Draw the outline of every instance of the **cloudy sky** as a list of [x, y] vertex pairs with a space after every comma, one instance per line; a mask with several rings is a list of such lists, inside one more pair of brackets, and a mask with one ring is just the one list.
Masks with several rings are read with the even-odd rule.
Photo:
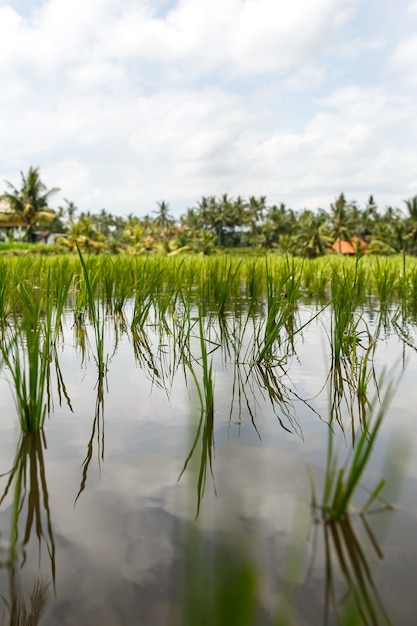
[[47, 187], [61, 187], [54, 204], [70, 199], [82, 210], [106, 210], [119, 215], [151, 213], [162, 198], [170, 204], [173, 214], [180, 215], [206, 194], [266, 195], [269, 204], [283, 202], [295, 209], [327, 207], [342, 190], [349, 199], [364, 204], [371, 192], [380, 206], [391, 204], [401, 207], [403, 199], [417, 194], [417, 0], [179, 0], [0, 0], [0, 193], [5, 190], [5, 178], [18, 186], [21, 172], [36, 165]]

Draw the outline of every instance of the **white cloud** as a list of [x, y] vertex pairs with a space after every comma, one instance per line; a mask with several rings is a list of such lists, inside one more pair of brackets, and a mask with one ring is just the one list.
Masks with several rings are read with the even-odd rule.
[[[271, 202], [285, 201], [295, 207], [326, 205], [338, 193], [349, 188], [354, 196], [380, 194], [382, 202], [399, 202], [415, 184], [415, 141], [417, 132], [414, 111], [416, 41], [403, 27], [410, 18], [405, 10], [395, 12], [395, 29], [386, 18], [387, 3], [381, 4], [381, 14], [374, 8], [371, 21], [363, 19], [366, 7], [356, 0], [292, 0], [180, 0], [176, 2], [134, 2], [130, 0], [93, 0], [89, 3], [48, 0], [19, 12], [11, 0], [9, 6], [0, 7], [0, 79], [4, 87], [0, 93], [0, 178], [14, 179], [31, 164], [39, 166], [48, 186], [61, 186], [63, 196], [76, 201], [82, 209], [101, 210], [102, 206], [119, 213], [152, 211], [157, 200], [164, 198], [179, 212], [209, 193], [266, 194]], [[388, 44], [394, 52], [390, 62]]]
[[394, 72], [398, 72], [401, 77], [407, 82], [413, 85], [417, 85], [417, 67], [416, 63], [417, 55], [417, 35], [406, 39], [402, 41], [395, 52], [391, 61], [391, 68]]
[[412, 14], [417, 13], [417, 2], [415, 1], [411, 3], [408, 9], [408, 12]]
[[317, 54], [355, 5], [357, 0], [317, 0], [314, 4], [305, 0], [295, 0], [291, 3], [281, 0], [181, 0], [163, 17], [154, 17], [144, 5], [127, 1], [118, 4], [113, 0], [69, 3], [64, 0], [50, 0], [37, 9], [31, 19], [25, 20], [8, 7], [3, 8], [6, 40], [2, 39], [2, 48], [9, 51], [16, 60], [12, 64], [25, 61], [33, 68], [42, 73], [62, 70], [62, 64], [104, 59], [110, 62], [133, 60], [184, 64], [183, 72], [209, 71], [221, 67], [226, 72], [251, 72], [256, 74], [286, 69]]

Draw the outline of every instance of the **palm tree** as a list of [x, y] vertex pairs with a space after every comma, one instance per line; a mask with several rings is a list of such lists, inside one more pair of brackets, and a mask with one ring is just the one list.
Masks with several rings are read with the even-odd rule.
[[59, 207], [60, 212], [61, 210], [62, 215], [66, 215], [69, 224], [71, 227], [74, 223], [74, 218], [77, 211], [78, 210], [76, 206], [73, 201], [69, 201], [67, 198], [64, 198], [64, 202], [66, 203], [66, 207]]
[[314, 258], [326, 254], [331, 245], [332, 240], [328, 232], [327, 219], [327, 215], [323, 210], [319, 209], [318, 213], [306, 209], [299, 215], [297, 231], [293, 236], [293, 240], [295, 245], [295, 249], [297, 253], [310, 258]]
[[250, 196], [248, 200], [247, 207], [247, 216], [248, 226], [250, 227], [252, 244], [258, 244], [260, 227], [260, 223], [262, 223], [264, 217], [264, 213], [266, 208], [266, 197], [264, 196], [257, 198], [254, 196]]
[[279, 207], [274, 205], [268, 209], [261, 227], [262, 243], [266, 248], [283, 244], [283, 250], [287, 252], [289, 239], [295, 232], [297, 224], [297, 216], [293, 209], [288, 209], [284, 203], [280, 203]]
[[340, 241], [345, 240], [350, 242], [353, 234], [352, 229], [353, 226], [352, 221], [352, 207], [347, 202], [343, 193], [342, 192], [335, 202], [336, 203], [331, 204], [331, 212], [330, 219], [331, 229], [330, 233], [334, 241]]
[[158, 210], [153, 212], [156, 214], [154, 221], [155, 224], [162, 233], [166, 233], [175, 223], [175, 219], [170, 215], [169, 210], [169, 204], [163, 201], [157, 203], [158, 207]]
[[55, 212], [48, 207], [48, 201], [50, 196], [58, 191], [58, 188], [53, 188], [48, 190], [44, 183], [40, 180], [39, 168], [30, 167], [26, 176], [21, 171], [21, 189], [16, 188], [12, 183], [5, 181], [10, 191], [5, 193], [2, 197], [8, 201], [13, 213], [13, 217], [21, 222], [22, 226], [26, 229], [26, 239], [31, 242], [34, 238], [34, 231], [35, 227], [41, 224], [48, 224], [55, 216]]
[[407, 233], [404, 237], [408, 244], [407, 248], [409, 253], [413, 255], [417, 255], [417, 195], [404, 201], [406, 205], [408, 212], [408, 216], [405, 221], [405, 225]]

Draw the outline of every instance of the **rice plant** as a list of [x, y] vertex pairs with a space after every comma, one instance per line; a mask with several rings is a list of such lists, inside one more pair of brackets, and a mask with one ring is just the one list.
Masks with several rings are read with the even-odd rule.
[[[338, 623], [354, 624], [359, 623], [371, 626], [389, 625], [390, 621], [373, 578], [367, 555], [367, 546], [373, 553], [373, 557], [384, 558], [366, 518], [367, 514], [392, 510], [392, 506], [381, 498], [381, 493], [385, 485], [385, 480], [381, 479], [374, 488], [368, 491], [368, 497], [359, 510], [360, 514], [355, 516], [352, 507], [352, 501], [360, 485], [367, 467], [391, 399], [398, 380], [391, 380], [386, 384], [382, 375], [379, 387], [385, 387], [385, 394], [376, 410], [376, 400], [365, 407], [364, 420], [359, 424], [360, 432], [353, 438], [354, 447], [350, 450], [344, 463], [340, 463], [335, 447], [334, 419], [329, 422], [326, 472], [321, 503], [317, 501], [315, 488], [311, 475], [312, 507], [315, 532], [313, 546], [317, 544], [317, 534], [321, 524], [323, 532], [325, 566], [325, 606], [324, 624], [330, 623], [330, 612], [334, 611]], [[345, 585], [345, 592], [337, 598], [336, 581], [340, 581], [340, 574]], [[360, 523], [364, 536], [363, 540], [355, 530], [355, 522]], [[336, 577], [334, 564], [337, 565], [339, 578]], [[313, 552], [313, 561], [316, 551], [314, 547]]]
[[100, 308], [95, 295], [93, 285], [97, 275], [96, 273], [92, 279], [83, 256], [77, 244], [78, 253], [82, 268], [82, 272], [84, 280], [83, 282], [86, 290], [86, 302], [90, 318], [92, 323], [95, 341], [95, 356], [97, 367], [98, 367], [99, 377], [105, 373], [107, 369], [107, 358], [104, 351], [104, 321], [100, 314]]
[[[204, 493], [207, 475], [208, 470], [214, 480], [213, 468], [214, 446], [214, 387], [212, 362], [209, 358], [209, 354], [220, 346], [215, 345], [210, 352], [207, 349], [201, 312], [198, 318], [199, 338], [201, 355], [198, 361], [190, 355], [183, 353], [183, 358], [185, 366], [189, 371], [195, 384], [200, 404], [200, 414], [196, 433], [188, 455], [186, 459], [178, 480], [180, 480], [195, 452], [201, 437], [201, 452], [197, 483], [197, 509], [196, 516], [199, 515], [201, 503]], [[200, 383], [200, 373], [197, 368], [198, 364], [201, 367], [202, 379]]]
[[[348, 512], [349, 506], [366, 468], [369, 460], [395, 387], [392, 380], [388, 385], [384, 395], [378, 407], [371, 412], [367, 411], [364, 423], [360, 426], [361, 430], [357, 436], [354, 448], [350, 451], [344, 464], [340, 466], [338, 456], [335, 450], [333, 424], [331, 420], [329, 427], [326, 471], [323, 497], [320, 508], [325, 521], [336, 521], [342, 519]], [[382, 479], [371, 492], [367, 501], [360, 510], [365, 513], [380, 494], [385, 483]], [[371, 405], [376, 406], [376, 402]]]
[[51, 344], [53, 338], [52, 323], [52, 304], [50, 298], [42, 298], [38, 291], [29, 289], [27, 285], [21, 284], [19, 288], [21, 312], [14, 312], [14, 320], [13, 329], [0, 345], [2, 364], [6, 366], [12, 381], [12, 390], [22, 431], [36, 431], [43, 428], [47, 409], [46, 394]]

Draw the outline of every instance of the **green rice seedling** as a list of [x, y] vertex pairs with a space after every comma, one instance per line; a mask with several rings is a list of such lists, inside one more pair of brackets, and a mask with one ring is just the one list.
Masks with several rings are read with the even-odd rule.
[[114, 268], [111, 256], [102, 256], [98, 261], [99, 268], [97, 267], [96, 272], [98, 287], [98, 298], [102, 300], [104, 312], [108, 315], [112, 314], [114, 305], [115, 291]]
[[142, 271], [138, 277], [135, 290], [134, 305], [131, 323], [131, 331], [137, 333], [142, 331], [148, 319], [151, 310], [154, 304], [154, 296], [157, 292], [160, 284], [161, 274], [163, 270], [159, 268], [155, 271], [148, 273], [146, 264], [142, 267]]
[[89, 260], [91, 273], [94, 273], [96, 277], [95, 294], [103, 303], [103, 308], [108, 316], [115, 312], [121, 313], [128, 298], [132, 297], [135, 285], [130, 268], [133, 261], [127, 257], [106, 255], [105, 256], [95, 257]]
[[341, 347], [338, 354], [331, 344], [332, 354], [331, 364], [328, 378], [330, 382], [331, 396], [331, 417], [337, 420], [343, 430], [342, 408], [343, 402], [348, 409], [352, 423], [352, 435], [354, 444], [355, 429], [353, 428], [357, 405], [360, 424], [365, 421], [366, 408], [372, 408], [369, 399], [369, 386], [372, 379], [377, 389], [373, 360], [376, 346], [376, 341], [372, 336], [365, 320], [361, 314], [352, 317], [341, 339]]
[[206, 306], [209, 311], [215, 311], [219, 316], [223, 316], [225, 313], [240, 296], [240, 272], [241, 264], [239, 259], [233, 259], [226, 257], [208, 257], [203, 259], [203, 264], [198, 289], [199, 302]]
[[92, 322], [91, 303], [94, 302], [94, 308], [103, 302], [103, 293], [105, 293], [102, 287], [103, 284], [100, 275], [100, 268], [98, 258], [89, 256], [77, 250], [78, 261], [81, 261], [81, 271], [79, 265], [74, 273], [74, 316], [81, 317], [89, 316]]
[[[297, 304], [301, 296], [301, 275], [302, 265], [296, 265], [293, 260], [286, 258], [277, 276], [276, 272], [277, 268], [266, 258], [266, 279], [267, 291], [266, 295], [267, 309], [265, 324], [258, 327], [255, 341], [257, 354], [253, 358], [259, 364], [265, 361], [272, 361], [279, 362], [288, 356], [289, 352], [294, 352], [294, 336], [303, 329], [295, 326], [295, 316], [297, 309]], [[282, 347], [284, 343], [284, 330], [286, 339], [286, 347], [282, 350], [283, 354], [277, 358], [276, 354], [276, 348]]]
[[12, 388], [22, 431], [36, 431], [43, 428], [47, 407], [45, 398], [48, 374], [51, 343], [53, 337], [52, 330], [52, 304], [50, 298], [44, 298], [35, 290], [30, 291], [23, 283], [19, 286], [21, 313], [14, 312], [14, 329], [0, 345], [2, 364], [7, 367], [13, 383]]
[[58, 274], [56, 271], [55, 277], [49, 269], [46, 290], [47, 296], [53, 304], [52, 321], [52, 339], [53, 343], [56, 343], [62, 328], [62, 318], [65, 312], [67, 306], [69, 293], [73, 283], [73, 272]]
[[353, 344], [357, 339], [359, 318], [355, 316], [356, 303], [354, 290], [352, 287], [349, 276], [345, 274], [342, 279], [339, 275], [333, 274], [332, 281], [332, 307], [331, 330], [330, 328], [331, 338], [332, 360], [335, 362], [339, 361], [343, 355], [349, 355]]
[[[192, 358], [191, 355], [183, 354], [183, 361], [185, 366], [189, 371], [194, 381], [200, 404], [200, 416], [196, 434], [189, 453], [186, 459], [178, 480], [180, 480], [193, 456], [201, 437], [201, 450], [200, 461], [197, 484], [197, 507], [196, 518], [199, 514], [202, 500], [204, 494], [207, 475], [207, 471], [209, 470], [214, 482], [213, 466], [214, 444], [214, 387], [212, 361], [208, 359], [210, 353], [207, 349], [202, 317], [200, 314], [198, 320], [200, 349], [201, 351], [200, 362], [200, 366], [202, 370], [202, 378], [201, 383], [196, 368], [197, 360]], [[218, 349], [218, 345], [212, 349]]]
[[95, 341], [95, 358], [99, 373], [99, 379], [107, 370], [107, 363], [108, 359], [105, 355], [104, 350], [104, 320], [100, 315], [100, 308], [95, 296], [93, 286], [95, 281], [91, 277], [83, 256], [77, 244], [78, 253], [82, 268], [82, 270], [86, 292], [87, 303], [89, 315], [92, 323]]
[[[285, 361], [290, 354], [295, 354], [295, 345], [294, 340], [296, 335], [301, 333], [311, 322], [321, 314], [326, 307], [324, 307], [316, 313], [306, 322], [303, 325], [296, 327], [295, 324], [294, 312], [291, 306], [287, 310], [288, 305], [277, 300], [268, 308], [267, 318], [263, 324], [258, 323], [255, 332], [252, 354], [252, 362], [259, 364], [266, 363], [279, 365]], [[281, 353], [277, 356], [277, 348], [281, 348]], [[286, 341], [283, 335], [284, 328], [286, 335]]]
[[286, 308], [284, 284], [279, 285], [278, 289], [275, 289], [275, 283], [271, 266], [268, 260], [266, 264], [267, 300], [267, 313], [264, 328], [260, 327], [257, 333], [256, 337], [259, 347], [259, 351], [255, 361], [259, 363], [266, 359], [271, 360], [276, 360], [275, 353], [275, 345], [280, 345], [281, 339], [281, 334], [287, 321], [287, 317], [288, 313]]
[[132, 274], [129, 270], [130, 263], [127, 263], [124, 257], [116, 256], [118, 257], [112, 258], [114, 278], [114, 294], [112, 306], [113, 311], [117, 313], [122, 313], [126, 304], [135, 294], [136, 283], [132, 279]]
[[265, 282], [264, 263], [258, 257], [253, 259], [247, 259], [244, 265], [245, 287], [245, 292], [248, 299], [254, 303], [258, 302], [262, 300], [265, 288]]
[[396, 314], [397, 319], [401, 316], [404, 321], [409, 321], [415, 324], [417, 320], [417, 268], [416, 259], [404, 256], [401, 269], [399, 273], [400, 277], [399, 282], [398, 294], [399, 304]]
[[216, 312], [219, 318], [223, 318], [226, 312], [228, 305], [230, 306], [231, 300], [231, 296], [236, 290], [236, 285], [238, 282], [238, 275], [241, 263], [233, 263], [229, 262], [223, 269], [223, 274], [219, 280], [214, 282], [213, 289], [216, 306]]
[[407, 290], [403, 287], [400, 292], [400, 308], [409, 318], [415, 322], [417, 318], [417, 268], [414, 267], [409, 270], [408, 279]]
[[200, 295], [200, 278], [203, 271], [203, 259], [196, 257], [184, 257], [180, 265], [177, 269], [176, 276], [179, 288], [178, 300], [184, 308], [192, 305], [196, 305], [201, 300]]
[[[156, 300], [156, 305], [154, 308], [157, 314], [159, 324], [168, 332], [170, 328], [170, 320], [177, 307], [177, 303], [180, 298], [180, 285], [174, 276], [165, 281], [165, 276], [163, 276], [163, 282], [156, 293], [151, 295], [152, 299]], [[171, 259], [171, 270], [182, 263], [182, 259]], [[166, 270], [166, 266], [160, 268], [162, 276]], [[168, 260], [168, 264], [170, 264], [170, 260]], [[168, 276], [171, 272], [167, 272]]]
[[[13, 305], [13, 322], [0, 345], [1, 361], [7, 368], [11, 379], [13, 392], [21, 426], [23, 431], [35, 431], [43, 427], [46, 414], [51, 398], [51, 352], [57, 340], [61, 327], [61, 321], [68, 292], [71, 282], [71, 276], [57, 286], [52, 281], [50, 267], [44, 267], [46, 274], [39, 280], [40, 286], [20, 281], [16, 288], [16, 298]], [[60, 383], [62, 388], [63, 380], [61, 375]], [[58, 365], [57, 374], [61, 373]], [[57, 364], [57, 354], [54, 362]]]
[[356, 431], [354, 424], [357, 415], [361, 424], [365, 424], [366, 414], [372, 407], [369, 397], [371, 382], [373, 389], [378, 390], [374, 367], [374, 355], [377, 344], [376, 335], [373, 337], [365, 320], [362, 315], [352, 316], [342, 338], [339, 353], [335, 350], [332, 341], [334, 334], [330, 338], [332, 355], [329, 373], [327, 379], [329, 383], [331, 401], [330, 406], [331, 419], [337, 421], [344, 430], [343, 410], [346, 409], [351, 419], [352, 431], [352, 442], [354, 446]]
[[394, 294], [394, 290], [397, 280], [397, 274], [395, 266], [386, 259], [382, 260], [376, 257], [375, 261], [374, 272], [374, 277], [376, 284], [376, 288], [378, 296], [378, 300], [381, 307], [386, 307], [391, 300]]
[[396, 285], [397, 289], [397, 296], [399, 299], [400, 307], [403, 311], [407, 309], [408, 300], [410, 295], [410, 291], [412, 291], [412, 277], [416, 269], [415, 265], [410, 263], [405, 254], [405, 252], [403, 252], [400, 264], [392, 260], [392, 267], [397, 279]]
[[302, 276], [302, 288], [308, 300], [312, 299], [317, 302], [323, 304], [328, 300], [329, 294], [330, 277], [329, 276], [329, 262], [321, 258], [319, 259], [314, 259], [304, 262]]
[[285, 257], [283, 269], [283, 275], [279, 287], [281, 289], [285, 292], [285, 297], [289, 305], [293, 307], [296, 307], [302, 292], [301, 288], [303, 269], [304, 271], [304, 260], [300, 260], [288, 257]]
[[355, 259], [354, 271], [353, 272], [354, 300], [357, 306], [361, 303], [365, 302], [368, 299], [372, 289], [372, 281], [370, 285], [368, 274], [364, 261], [364, 257], [358, 255]]
[[[336, 613], [337, 623], [361, 623], [376, 626], [390, 623], [372, 576], [364, 545], [354, 528], [354, 519], [351, 510], [351, 501], [358, 488], [367, 466], [397, 381], [390, 381], [386, 386], [382, 376], [380, 386], [385, 388], [385, 394], [377, 410], [367, 407], [366, 418], [356, 439], [355, 447], [351, 450], [344, 464], [340, 466], [335, 447], [334, 421], [330, 420], [328, 439], [327, 462], [322, 501], [317, 502], [313, 480], [311, 484], [312, 494], [312, 509], [314, 516], [314, 527], [317, 533], [321, 522], [324, 536], [325, 573], [325, 609], [324, 624], [330, 623], [330, 614], [331, 608]], [[391, 510], [392, 506], [382, 500], [382, 506], [376, 509], [371, 507], [379, 498], [386, 481], [380, 480], [360, 509], [360, 515], [356, 517], [365, 532], [365, 540], [378, 557], [382, 559], [382, 553], [366, 519], [366, 514]], [[336, 581], [333, 563], [336, 563], [344, 581], [346, 589], [341, 601], [337, 599], [335, 588]], [[341, 612], [339, 605], [342, 601], [344, 606]], [[314, 545], [318, 541], [315, 535]]]
[[[329, 425], [329, 430], [326, 473], [323, 498], [321, 506], [323, 517], [326, 521], [333, 521], [342, 519], [347, 513], [350, 502], [359, 484], [367, 465], [394, 389], [392, 381], [388, 386], [384, 396], [377, 410], [371, 413], [367, 412], [361, 432], [356, 438], [356, 444], [343, 465], [338, 468], [338, 458], [334, 448], [334, 436], [332, 420]], [[373, 491], [363, 510], [367, 510], [369, 506], [378, 496], [385, 483], [381, 481]]]
[[11, 292], [11, 285], [13, 285], [10, 279], [10, 266], [2, 259], [0, 259], [0, 336], [2, 336], [9, 323], [10, 314], [13, 310]]

